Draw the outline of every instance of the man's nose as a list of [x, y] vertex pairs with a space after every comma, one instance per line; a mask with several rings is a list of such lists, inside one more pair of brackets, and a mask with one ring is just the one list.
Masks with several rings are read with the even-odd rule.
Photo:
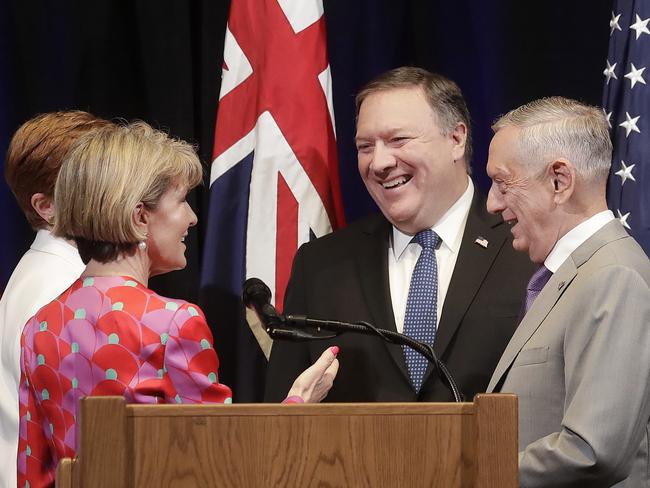
[[494, 182], [493, 182], [488, 193], [487, 204], [487, 209], [489, 213], [496, 214], [501, 212], [505, 209], [503, 202], [502, 196], [500, 192], [496, 186]]
[[390, 150], [383, 143], [379, 143], [375, 145], [371, 165], [371, 170], [376, 173], [383, 173], [392, 168], [396, 167], [396, 159]]

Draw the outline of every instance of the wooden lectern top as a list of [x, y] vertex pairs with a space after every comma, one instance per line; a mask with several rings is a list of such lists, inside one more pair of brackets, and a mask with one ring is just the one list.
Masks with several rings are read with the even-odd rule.
[[477, 395], [473, 403], [397, 403], [296, 405], [262, 404], [220, 405], [127, 405], [123, 397], [87, 397], [81, 401], [77, 458], [62, 460], [57, 473], [57, 486], [68, 488], [81, 486], [104, 487], [128, 486], [133, 487], [219, 487], [335, 487], [484, 487], [515, 488], [518, 483], [517, 458], [517, 398], [508, 394]]

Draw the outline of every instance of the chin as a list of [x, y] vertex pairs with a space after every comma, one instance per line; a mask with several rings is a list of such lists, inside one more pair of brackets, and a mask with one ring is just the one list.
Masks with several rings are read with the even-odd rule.
[[169, 271], [177, 271], [181, 270], [185, 268], [187, 264], [186, 260], [182, 260], [184, 261], [181, 263], [180, 262], [175, 264], [174, 266], [169, 269]]
[[150, 277], [161, 275], [167, 273], [174, 271], [178, 271], [184, 269], [187, 264], [185, 258], [182, 262], [168, 263], [162, 263], [152, 269], [150, 273]]
[[526, 253], [530, 253], [529, 246], [524, 243], [520, 242], [518, 239], [514, 239], [512, 243], [513, 249], [518, 252]]
[[393, 211], [389, 211], [383, 212], [389, 221], [399, 228], [407, 228], [416, 226], [417, 214], [413, 213], [412, 208], [405, 208], [401, 209], [393, 209]]
[[545, 260], [545, 256], [541, 257], [537, 251], [536, 253], [536, 250], [531, 248], [527, 248], [526, 250], [528, 255], [531, 262], [538, 264], [543, 264], [544, 260]]
[[412, 218], [396, 218], [393, 216], [386, 216], [391, 224], [402, 232], [408, 234], [414, 234], [420, 230], [414, 223]]

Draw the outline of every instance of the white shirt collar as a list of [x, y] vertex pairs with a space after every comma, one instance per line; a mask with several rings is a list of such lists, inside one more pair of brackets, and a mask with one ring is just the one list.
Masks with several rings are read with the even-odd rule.
[[34, 250], [47, 253], [54, 254], [76, 265], [81, 262], [77, 248], [72, 245], [65, 240], [54, 236], [49, 230], [41, 229], [37, 231], [35, 239], [30, 247]]
[[559, 239], [545, 260], [544, 264], [551, 272], [555, 273], [568, 257], [583, 243], [609, 222], [615, 218], [613, 214], [610, 210], [605, 210], [594, 215], [572, 229]]
[[[448, 247], [452, 252], [457, 253], [460, 247], [467, 217], [471, 206], [474, 190], [474, 184], [468, 175], [468, 185], [465, 191], [460, 197], [431, 228], [442, 239], [442, 244]], [[392, 249], [396, 260], [398, 260], [412, 239], [412, 235], [405, 234], [393, 225], [393, 242]]]

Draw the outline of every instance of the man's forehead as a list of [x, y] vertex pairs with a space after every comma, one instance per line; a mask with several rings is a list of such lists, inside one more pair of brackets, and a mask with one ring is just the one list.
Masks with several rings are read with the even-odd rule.
[[428, 124], [432, 122], [436, 124], [437, 118], [427, 102], [420, 87], [407, 87], [403, 88], [392, 88], [369, 94], [362, 103], [356, 123], [357, 135], [361, 135], [367, 131], [389, 133], [403, 128], [420, 126], [424, 123]]
[[507, 175], [512, 173], [515, 162], [517, 151], [518, 135], [519, 129], [515, 127], [505, 127], [495, 133], [490, 144], [487, 168], [488, 175], [492, 178], [499, 176]]
[[402, 87], [393, 87], [383, 88], [374, 92], [369, 93], [360, 105], [359, 114], [360, 118], [365, 111], [372, 109], [393, 109], [402, 107], [405, 105], [414, 105], [418, 107], [426, 107], [430, 109], [423, 89], [419, 86], [406, 86]]

